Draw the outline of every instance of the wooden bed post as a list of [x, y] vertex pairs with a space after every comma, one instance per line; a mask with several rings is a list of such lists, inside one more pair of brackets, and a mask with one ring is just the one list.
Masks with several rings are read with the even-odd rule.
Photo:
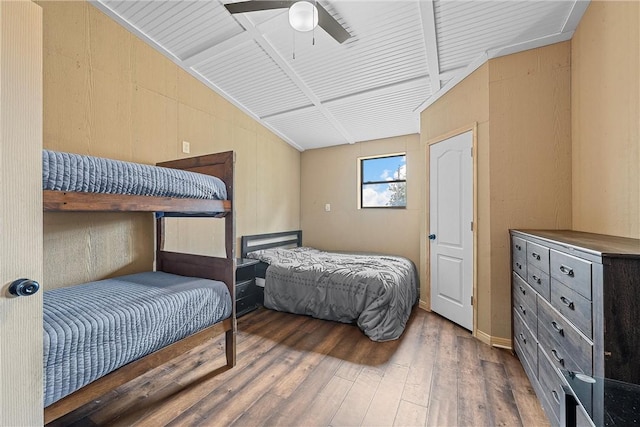
[[[227, 194], [227, 199], [231, 201], [229, 209], [224, 216], [225, 226], [225, 249], [226, 259], [222, 274], [210, 278], [223, 281], [227, 284], [233, 302], [232, 315], [232, 327], [225, 334], [227, 367], [233, 367], [236, 363], [236, 335], [237, 327], [235, 303], [236, 238], [235, 225], [235, 203], [234, 199], [235, 177], [235, 151], [226, 152], [160, 163], [159, 166], [181, 169], [216, 176], [225, 183]], [[175, 269], [175, 254], [168, 253], [163, 250], [164, 242], [164, 237], [157, 237], [157, 247], [156, 266], [164, 271]], [[162, 236], [165, 231], [164, 218], [157, 218], [157, 235]], [[194, 256], [179, 256], [180, 262], [184, 261], [190, 263], [200, 257]], [[185, 261], [189, 258], [193, 261]]]
[[162, 271], [162, 258], [160, 255], [164, 248], [165, 234], [165, 217], [160, 215], [156, 214], [156, 243], [155, 266], [155, 271]]
[[236, 363], [236, 336], [237, 330], [235, 285], [236, 258], [235, 255], [235, 211], [232, 209], [225, 218], [225, 239], [226, 257], [233, 262], [228, 263], [225, 274], [227, 283], [232, 283], [229, 287], [233, 304], [232, 305], [232, 320], [233, 324], [231, 330], [226, 331], [225, 335], [226, 347], [226, 361], [229, 368], [234, 367]]
[[226, 354], [227, 366], [230, 368], [236, 366], [236, 340], [237, 330], [235, 284], [236, 258], [236, 252], [235, 248], [236, 244], [235, 209], [234, 189], [235, 185], [235, 152], [233, 152], [229, 160], [225, 166], [226, 174], [228, 178], [225, 180], [228, 199], [234, 201], [232, 205], [231, 212], [228, 212], [225, 218], [225, 243], [226, 257], [232, 261], [229, 266], [229, 270], [226, 275], [232, 284], [231, 289], [231, 294], [233, 303], [232, 312], [233, 324], [231, 330], [227, 331], [225, 335], [226, 347]]

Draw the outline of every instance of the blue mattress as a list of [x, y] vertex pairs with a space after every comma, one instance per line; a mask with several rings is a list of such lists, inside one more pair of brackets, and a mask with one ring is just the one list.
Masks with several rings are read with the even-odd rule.
[[227, 199], [226, 187], [223, 181], [216, 177], [187, 171], [102, 158], [47, 150], [43, 150], [43, 190], [116, 194], [223, 200]]
[[232, 301], [226, 285], [222, 282], [205, 279], [181, 276], [160, 272], [148, 272], [47, 291], [44, 294], [44, 402], [47, 406], [118, 368], [229, 317], [232, 312]]

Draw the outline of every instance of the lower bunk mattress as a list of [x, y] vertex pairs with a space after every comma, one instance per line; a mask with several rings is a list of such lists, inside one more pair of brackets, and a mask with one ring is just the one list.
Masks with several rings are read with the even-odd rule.
[[44, 403], [45, 407], [118, 368], [229, 317], [232, 312], [232, 300], [226, 285], [222, 282], [199, 278], [181, 276], [160, 272], [148, 272], [93, 282], [76, 286], [44, 291]]
[[246, 256], [270, 264], [266, 271], [264, 290], [264, 306], [271, 309], [312, 316], [317, 318], [348, 323], [357, 322], [358, 327], [373, 341], [386, 341], [399, 338], [404, 330], [412, 309], [419, 296], [419, 282], [415, 264], [406, 258], [394, 256], [329, 252], [306, 247], [298, 247], [293, 249], [275, 248], [251, 252]]

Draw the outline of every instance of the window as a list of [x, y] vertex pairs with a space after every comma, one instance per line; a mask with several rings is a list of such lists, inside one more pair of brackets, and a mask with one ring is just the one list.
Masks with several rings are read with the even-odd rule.
[[366, 158], [360, 158], [360, 202], [359, 207], [364, 208], [406, 208], [406, 153], [400, 153], [391, 155]]

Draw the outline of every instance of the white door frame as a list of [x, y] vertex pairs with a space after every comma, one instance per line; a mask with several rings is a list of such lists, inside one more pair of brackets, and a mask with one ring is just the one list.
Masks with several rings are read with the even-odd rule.
[[421, 237], [422, 247], [426, 249], [423, 255], [423, 259], [426, 266], [426, 270], [423, 277], [427, 284], [422, 288], [426, 291], [426, 295], [421, 306], [429, 311], [431, 306], [431, 277], [430, 264], [431, 254], [428, 236], [430, 228], [430, 187], [429, 183], [430, 171], [430, 146], [455, 136], [463, 134], [467, 132], [472, 131], [473, 168], [472, 172], [473, 186], [473, 256], [472, 264], [473, 272], [473, 286], [472, 290], [473, 296], [473, 328], [472, 332], [473, 336], [477, 336], [478, 299], [477, 284], [477, 243], [478, 229], [477, 206], [477, 167], [478, 163], [477, 136], [477, 121], [470, 125], [459, 128], [447, 133], [426, 141], [425, 152], [425, 173], [423, 176], [423, 182], [428, 183], [425, 186], [425, 215], [423, 223], [426, 224]]

